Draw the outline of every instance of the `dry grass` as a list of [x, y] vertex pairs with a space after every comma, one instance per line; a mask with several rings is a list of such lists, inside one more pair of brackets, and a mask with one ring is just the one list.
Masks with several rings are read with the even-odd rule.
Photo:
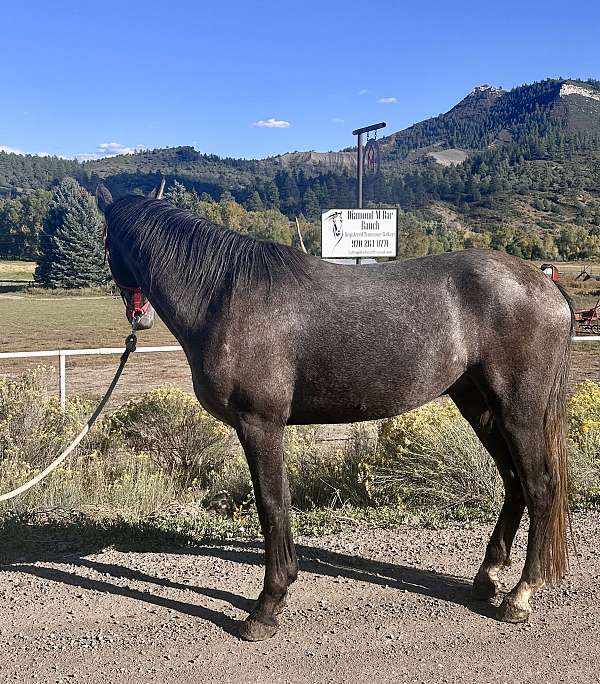
[[36, 262], [24, 261], [12, 261], [0, 260], [0, 281], [6, 280], [15, 281], [29, 282], [33, 280], [33, 274], [36, 266]]

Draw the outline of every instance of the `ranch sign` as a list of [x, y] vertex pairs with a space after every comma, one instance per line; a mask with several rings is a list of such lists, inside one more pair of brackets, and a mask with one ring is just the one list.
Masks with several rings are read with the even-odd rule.
[[379, 209], [333, 209], [322, 213], [321, 230], [322, 258], [397, 257], [397, 209]]

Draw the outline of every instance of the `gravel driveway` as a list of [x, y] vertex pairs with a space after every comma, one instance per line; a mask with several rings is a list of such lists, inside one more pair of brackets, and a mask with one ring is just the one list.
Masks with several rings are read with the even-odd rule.
[[[599, 627], [600, 523], [597, 514], [575, 515], [574, 528], [578, 551], [571, 574], [561, 587], [542, 591], [535, 602], [531, 623], [515, 626], [494, 621], [492, 605], [471, 601], [469, 588], [490, 531], [489, 526], [457, 527], [435, 530], [404, 526], [392, 531], [362, 528], [331, 537], [298, 539], [302, 573], [293, 588], [279, 633], [267, 643], [245, 643], [236, 638], [237, 622], [245, 616], [262, 583], [262, 550], [258, 542], [236, 542], [159, 552], [133, 552], [117, 548], [84, 556], [39, 554], [32, 561], [19, 559], [0, 568], [0, 682], [145, 682], [472, 682], [599, 682], [600, 631]], [[522, 559], [524, 536], [521, 532], [507, 581], [514, 582]]]

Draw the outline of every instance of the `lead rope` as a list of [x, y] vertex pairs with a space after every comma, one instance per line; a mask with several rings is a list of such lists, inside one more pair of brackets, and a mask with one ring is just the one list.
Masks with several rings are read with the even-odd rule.
[[81, 431], [69, 446], [50, 464], [41, 472], [29, 481], [17, 488], [7, 493], [0, 495], [0, 502], [8, 500], [22, 494], [41, 481], [60, 465], [74, 450], [86, 435], [94, 424], [108, 401], [123, 371], [129, 357], [131, 353], [135, 351], [137, 342], [135, 331], [137, 321], [134, 317], [134, 322], [132, 328], [132, 333], [125, 339], [125, 349], [121, 357], [119, 366], [105, 394]]

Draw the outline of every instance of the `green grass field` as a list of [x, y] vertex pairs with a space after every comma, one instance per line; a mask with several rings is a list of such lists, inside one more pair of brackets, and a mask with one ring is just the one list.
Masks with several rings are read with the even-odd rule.
[[[130, 329], [124, 314], [124, 307], [120, 298], [104, 297], [64, 297], [46, 297], [38, 295], [0, 295], [0, 352], [69, 348], [121, 347]], [[154, 329], [139, 333], [140, 344], [147, 346], [177, 344], [163, 322], [157, 319]]]

